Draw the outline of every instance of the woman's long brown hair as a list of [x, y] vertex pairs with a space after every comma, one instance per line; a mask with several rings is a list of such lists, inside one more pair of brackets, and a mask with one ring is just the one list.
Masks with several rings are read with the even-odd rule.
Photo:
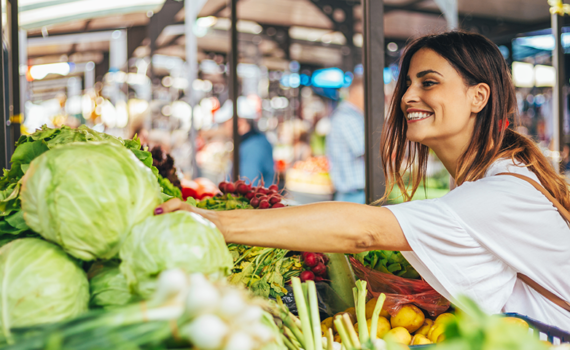
[[[404, 200], [409, 201], [425, 178], [429, 150], [427, 146], [406, 140], [407, 122], [400, 106], [401, 100], [407, 89], [406, 80], [412, 56], [422, 48], [431, 49], [446, 59], [464, 79], [465, 83], [470, 87], [485, 82], [490, 88], [490, 95], [487, 105], [478, 113], [471, 141], [467, 149], [460, 158], [457, 165], [455, 181], [457, 185], [482, 178], [491, 164], [499, 159], [506, 158], [523, 163], [536, 175], [544, 187], [566, 208], [570, 210], [570, 193], [565, 179], [556, 172], [550, 163], [533, 141], [516, 131], [503, 127], [509, 120], [518, 117], [515, 91], [507, 64], [496, 45], [481, 35], [454, 31], [441, 34], [423, 36], [409, 43], [402, 56], [399, 76], [386, 123], [382, 133], [381, 152], [383, 167], [387, 184], [384, 199], [388, 196], [396, 184], [400, 187]], [[406, 173], [410, 174], [408, 187], [404, 177]]]

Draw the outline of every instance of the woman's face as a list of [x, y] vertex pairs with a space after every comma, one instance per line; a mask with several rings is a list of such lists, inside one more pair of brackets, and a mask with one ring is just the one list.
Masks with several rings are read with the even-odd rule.
[[407, 78], [407, 90], [401, 99], [401, 108], [408, 123], [407, 136], [408, 140], [423, 144], [433, 149], [440, 145], [447, 145], [457, 142], [464, 143], [469, 141], [473, 132], [476, 113], [480, 111], [484, 105], [480, 108], [474, 108], [481, 98], [479, 86], [470, 87], [465, 84], [464, 80], [448, 61], [431, 49], [423, 48], [414, 54], [411, 60]]

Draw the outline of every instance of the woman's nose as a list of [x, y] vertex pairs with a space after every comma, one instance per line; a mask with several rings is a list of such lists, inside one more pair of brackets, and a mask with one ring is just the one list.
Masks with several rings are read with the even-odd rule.
[[402, 103], [408, 105], [415, 102], [419, 102], [419, 97], [417, 93], [416, 89], [411, 86], [410, 85], [402, 97]]

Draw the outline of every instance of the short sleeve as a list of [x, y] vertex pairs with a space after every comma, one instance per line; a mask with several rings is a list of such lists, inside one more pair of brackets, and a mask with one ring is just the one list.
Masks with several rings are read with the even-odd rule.
[[396, 217], [413, 252], [403, 252], [405, 256], [414, 267], [432, 287], [445, 297], [456, 303], [456, 297], [460, 295], [466, 295], [472, 298], [488, 313], [499, 313], [511, 295], [516, 281], [516, 273], [507, 265], [478, 243], [467, 231], [462, 222], [448, 205], [441, 199], [434, 199], [409, 202], [387, 207]]

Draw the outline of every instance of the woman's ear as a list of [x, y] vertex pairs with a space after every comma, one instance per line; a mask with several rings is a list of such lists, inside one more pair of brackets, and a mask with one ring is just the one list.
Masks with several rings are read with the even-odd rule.
[[471, 87], [472, 93], [472, 104], [471, 113], [478, 113], [487, 105], [490, 95], [490, 88], [488, 84], [484, 83], [481, 83]]

